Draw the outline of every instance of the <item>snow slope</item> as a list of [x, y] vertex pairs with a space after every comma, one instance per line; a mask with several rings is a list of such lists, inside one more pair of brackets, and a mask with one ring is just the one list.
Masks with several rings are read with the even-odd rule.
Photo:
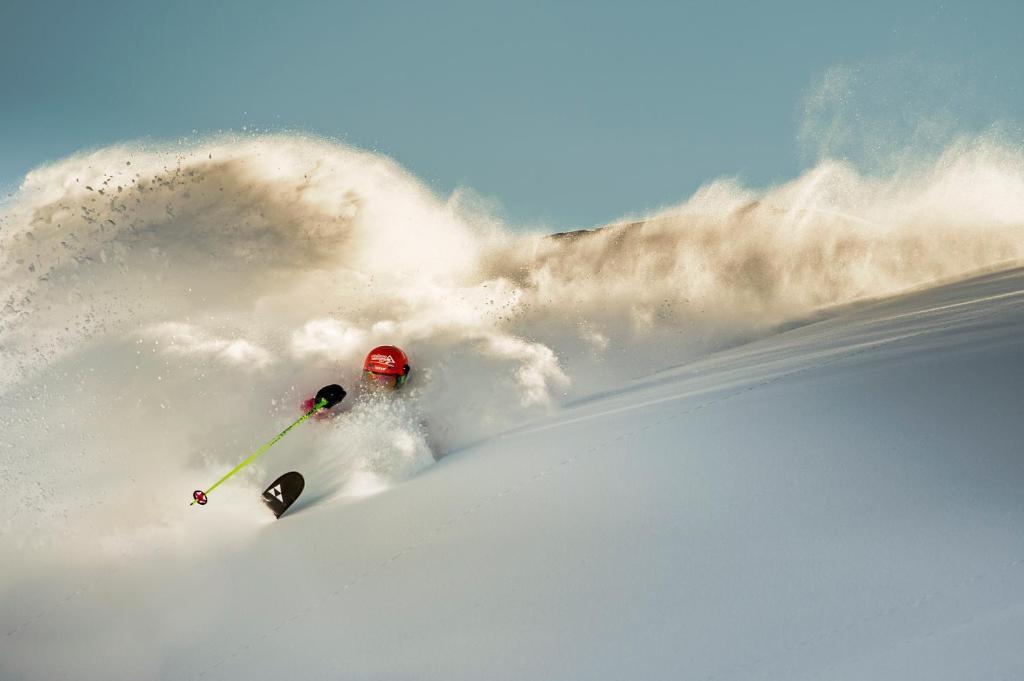
[[1019, 678], [1024, 672], [1024, 510], [1019, 492], [1024, 481], [1024, 345], [1024, 270], [1015, 269], [847, 310], [838, 316], [719, 353], [566, 409], [553, 417], [454, 453], [401, 486], [349, 505], [310, 505], [227, 545], [208, 546], [186, 535], [123, 563], [37, 575], [5, 596], [3, 678], [755, 678], [908, 679]]
[[[707, 219], [707, 196], [673, 219], [552, 242], [479, 232], [479, 224], [423, 195], [383, 162], [335, 150], [312, 165], [352, 169], [360, 209], [329, 229], [351, 248], [331, 255], [334, 240], [308, 232], [323, 216], [257, 219], [309, 200], [263, 196], [246, 150], [228, 145], [192, 155], [237, 154], [225, 167], [180, 171], [154, 191], [122, 190], [101, 215], [73, 177], [96, 156], [44, 170], [6, 214], [4, 279], [0, 537], [7, 556], [0, 571], [0, 679], [476, 679], [480, 678], [909, 679], [1012, 679], [1024, 676], [1024, 449], [1024, 269], [999, 264], [1024, 246], [1012, 203], [990, 207], [961, 230], [981, 199], [958, 197], [964, 211], [941, 225], [960, 251], [932, 243], [904, 188], [879, 190], [896, 209], [880, 234], [841, 218], [757, 207], [822, 185], [814, 175], [752, 204], [739, 200]], [[418, 359], [413, 390], [395, 401], [354, 395], [340, 417], [296, 430], [258, 464], [213, 494], [207, 508], [187, 508], [190, 495], [294, 418], [297, 401], [330, 378], [349, 385], [358, 348], [391, 333]], [[403, 202], [449, 242], [474, 245], [459, 268], [445, 260], [394, 274], [352, 245]], [[274, 522], [255, 498], [264, 483], [289, 468], [304, 471], [310, 486], [295, 510]], [[225, 182], [232, 200], [186, 208]], [[207, 211], [230, 217], [227, 232], [198, 220]], [[1015, 188], [1022, 177], [1011, 172], [994, 185]], [[326, 291], [312, 286], [326, 275], [339, 285]], [[992, 187], [981, 173], [969, 192]], [[99, 152], [124, 166], [122, 150]]]

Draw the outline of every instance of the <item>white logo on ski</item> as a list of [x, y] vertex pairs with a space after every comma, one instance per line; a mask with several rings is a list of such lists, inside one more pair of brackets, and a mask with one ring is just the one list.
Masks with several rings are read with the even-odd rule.
[[277, 485], [270, 491], [272, 496], [273, 496], [283, 503], [284, 500], [280, 485]]

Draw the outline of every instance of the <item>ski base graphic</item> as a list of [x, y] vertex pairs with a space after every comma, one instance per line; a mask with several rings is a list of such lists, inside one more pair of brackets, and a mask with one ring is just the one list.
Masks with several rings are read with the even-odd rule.
[[274, 514], [276, 518], [280, 518], [296, 500], [304, 489], [304, 479], [300, 473], [293, 471], [284, 474], [275, 480], [262, 494], [262, 499]]

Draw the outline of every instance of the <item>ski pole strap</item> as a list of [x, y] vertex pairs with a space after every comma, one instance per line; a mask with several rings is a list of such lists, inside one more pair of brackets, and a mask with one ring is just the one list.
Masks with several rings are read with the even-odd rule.
[[[290, 431], [327, 405], [327, 399], [322, 399], [309, 410], [269, 441], [256, 450], [206, 490], [204, 494], [208, 495], [220, 485], [267, 451]], [[197, 502], [194, 499], [190, 505], [194, 505]]]

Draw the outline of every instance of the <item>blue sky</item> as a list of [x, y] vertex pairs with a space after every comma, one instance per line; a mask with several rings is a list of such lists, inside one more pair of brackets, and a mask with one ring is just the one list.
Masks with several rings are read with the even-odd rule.
[[[0, 185], [9, 191], [31, 167], [79, 150], [137, 138], [163, 140], [227, 130], [308, 130], [391, 155], [441, 194], [463, 184], [500, 201], [503, 215], [515, 224], [581, 227], [679, 202], [708, 180], [726, 174], [758, 187], [791, 178], [815, 158], [797, 143], [806, 99], [835, 67], [852, 68], [858, 82], [841, 99], [854, 126], [869, 117], [891, 133], [914, 122], [884, 120], [929, 115], [932, 107], [942, 108], [949, 127], [970, 131], [1010, 119], [1009, 135], [1021, 140], [1012, 118], [1024, 108], [1024, 2], [889, 2], [667, 3], [309, 2], [66, 2], [6, 0], [0, 5]], [[875, 110], [857, 108], [861, 99]]]

